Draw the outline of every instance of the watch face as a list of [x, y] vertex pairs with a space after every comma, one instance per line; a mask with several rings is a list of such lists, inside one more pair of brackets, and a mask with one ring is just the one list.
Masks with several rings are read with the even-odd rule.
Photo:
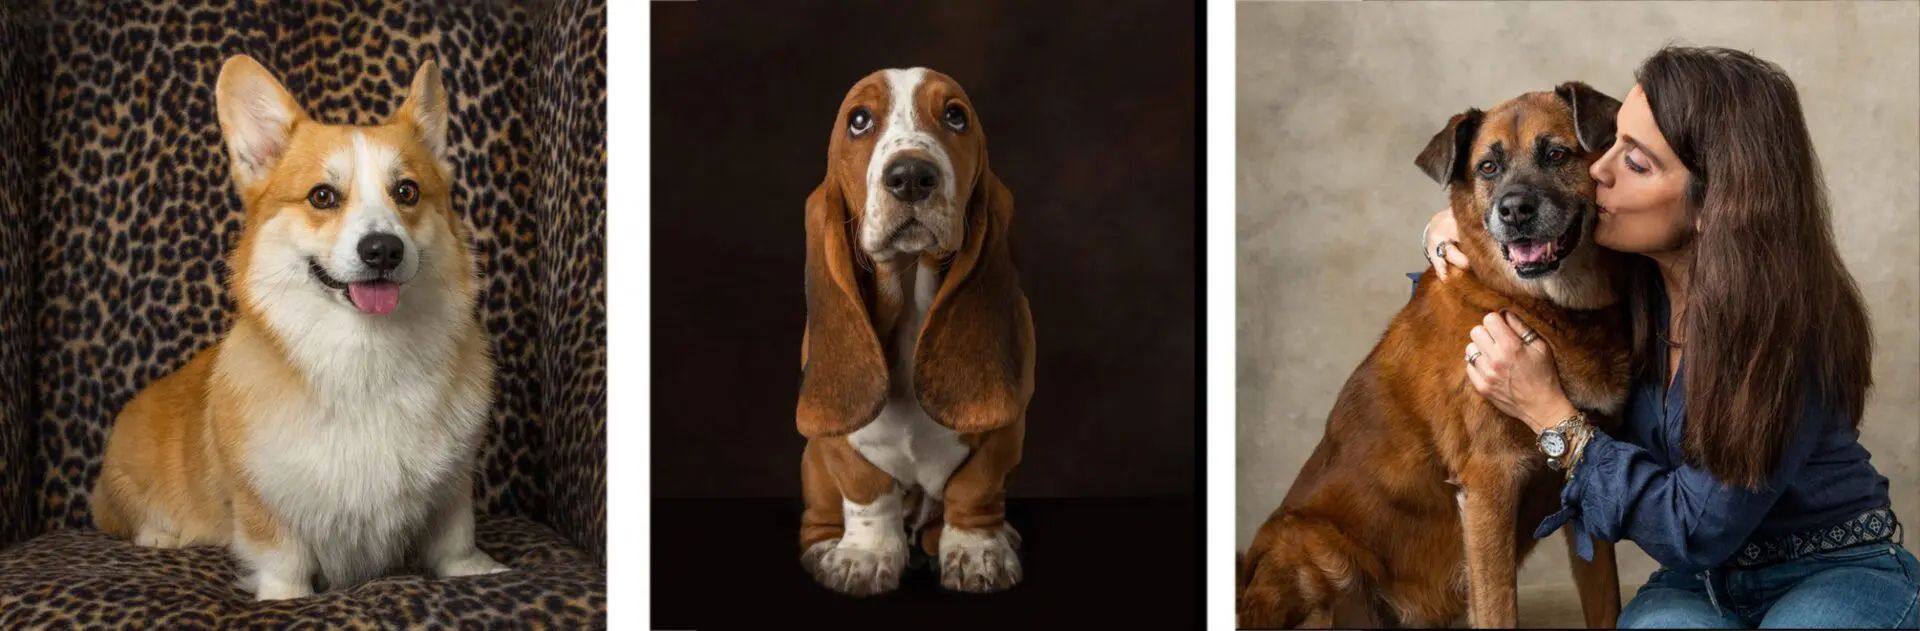
[[1541, 447], [1546, 454], [1551, 457], [1558, 457], [1563, 456], [1566, 448], [1565, 440], [1559, 431], [1549, 431], [1541, 435], [1540, 440]]

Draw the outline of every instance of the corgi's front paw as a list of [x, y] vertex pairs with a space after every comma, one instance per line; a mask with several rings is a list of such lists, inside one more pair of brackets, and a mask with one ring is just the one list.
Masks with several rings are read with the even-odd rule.
[[312, 585], [309, 581], [299, 580], [283, 580], [263, 575], [256, 575], [247, 579], [243, 579], [240, 585], [243, 589], [247, 587], [254, 587], [255, 601], [283, 600], [301, 598], [313, 595]]
[[146, 528], [138, 532], [133, 540], [135, 544], [143, 547], [169, 549], [182, 547], [182, 542], [176, 534], [152, 528]]
[[434, 569], [435, 576], [443, 578], [450, 578], [499, 573], [509, 571], [510, 568], [496, 561], [485, 553], [475, 549], [469, 554], [457, 557], [438, 563]]

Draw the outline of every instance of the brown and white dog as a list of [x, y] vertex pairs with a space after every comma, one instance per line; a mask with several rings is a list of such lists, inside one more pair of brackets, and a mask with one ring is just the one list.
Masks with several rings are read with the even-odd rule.
[[808, 439], [801, 461], [805, 504], [799, 541], [803, 566], [820, 584], [848, 595], [865, 596], [897, 589], [914, 541], [939, 558], [940, 583], [949, 589], [973, 592], [1003, 591], [1022, 579], [1017, 535], [1004, 519], [1004, 485], [1021, 457], [1026, 406], [1033, 392], [1034, 330], [1009, 247], [1013, 197], [989, 169], [984, 131], [964, 90], [944, 73], [915, 68], [878, 71], [857, 82], [842, 100], [830, 137], [827, 176], [807, 200], [806, 294], [809, 307], [802, 344], [802, 380], [796, 414], [798, 431]]
[[224, 64], [214, 91], [234, 183], [245, 208], [244, 232], [227, 260], [229, 286], [238, 308], [235, 323], [218, 344], [200, 353], [177, 371], [145, 387], [123, 409], [112, 429], [94, 500], [94, 520], [104, 532], [155, 548], [226, 544], [244, 565], [240, 585], [262, 600], [303, 597], [321, 586], [338, 590], [398, 566], [409, 552], [435, 576], [450, 577], [507, 571], [473, 543], [472, 471], [493, 394], [490, 345], [473, 312], [479, 291], [465, 226], [451, 204], [447, 97], [436, 64], [422, 64], [405, 100], [385, 123], [367, 126], [331, 125], [312, 120], [264, 66], [238, 55]]
[[[1617, 305], [1619, 256], [1591, 243], [1595, 214], [1590, 166], [1612, 143], [1618, 101], [1575, 82], [1509, 100], [1485, 112], [1476, 109], [1454, 116], [1415, 161], [1447, 190], [1470, 268], [1439, 282], [1430, 269], [1380, 341], [1345, 384], [1329, 416], [1325, 435], [1240, 562], [1238, 610], [1242, 627], [1437, 627], [1466, 616], [1476, 627], [1512, 627], [1517, 623], [1516, 571], [1536, 542], [1531, 530], [1558, 507], [1564, 476], [1547, 468], [1532, 432], [1488, 403], [1469, 384], [1462, 350], [1470, 330], [1497, 309], [1514, 312], [1550, 345], [1565, 392], [1603, 430], [1624, 403], [1628, 384], [1627, 325]], [[1595, 540], [1593, 562], [1571, 557], [1583, 610], [1589, 627], [1611, 627], [1621, 607], [1611, 543]]]

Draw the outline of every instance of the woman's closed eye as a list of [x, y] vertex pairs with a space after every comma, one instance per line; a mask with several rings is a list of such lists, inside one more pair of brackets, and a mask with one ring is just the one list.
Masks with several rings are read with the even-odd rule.
[[1650, 169], [1643, 165], [1638, 163], [1634, 160], [1631, 152], [1622, 152], [1623, 160], [1628, 169], [1639, 174], [1647, 174]]

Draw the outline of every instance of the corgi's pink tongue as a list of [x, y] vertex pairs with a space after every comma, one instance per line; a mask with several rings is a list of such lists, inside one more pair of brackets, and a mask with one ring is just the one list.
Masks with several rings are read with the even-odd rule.
[[379, 315], [390, 314], [398, 305], [400, 293], [400, 285], [389, 282], [370, 282], [368, 283], [353, 283], [349, 285], [349, 297], [351, 302], [364, 313]]
[[1550, 240], [1533, 241], [1528, 240], [1509, 242], [1507, 247], [1511, 262], [1517, 265], [1534, 264], [1544, 263], [1550, 260], [1556, 249], [1554, 241]]

